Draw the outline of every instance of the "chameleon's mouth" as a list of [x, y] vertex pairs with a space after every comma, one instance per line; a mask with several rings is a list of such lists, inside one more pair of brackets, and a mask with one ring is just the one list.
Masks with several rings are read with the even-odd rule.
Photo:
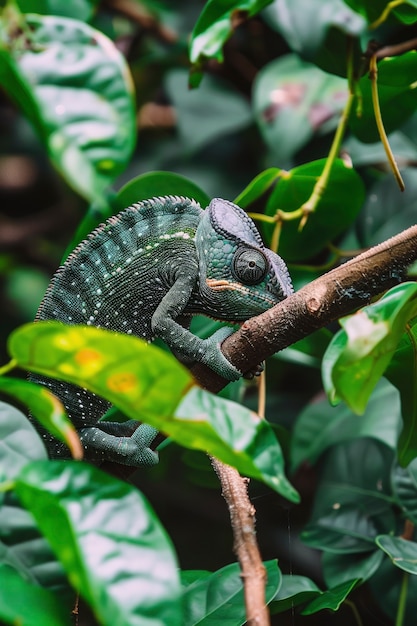
[[[223, 279], [214, 279], [206, 278], [206, 285], [214, 291], [219, 292], [229, 290], [233, 291], [237, 291], [245, 295], [250, 295], [251, 293], [250, 289], [242, 284], [227, 280]], [[277, 299], [269, 296], [265, 293], [258, 293], [256, 297], [271, 304], [271, 306], [277, 303], [279, 301]]]

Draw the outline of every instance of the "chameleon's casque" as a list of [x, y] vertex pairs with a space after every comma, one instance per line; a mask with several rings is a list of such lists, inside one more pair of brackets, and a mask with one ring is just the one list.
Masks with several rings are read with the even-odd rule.
[[[185, 198], [167, 196], [143, 201], [124, 210], [97, 228], [74, 251], [54, 276], [39, 309], [36, 320], [60, 320], [69, 324], [86, 324], [134, 335], [149, 340], [159, 336], [181, 360], [188, 363], [195, 361], [203, 362], [228, 380], [236, 380], [242, 375], [221, 353], [220, 344], [232, 329], [223, 328], [205, 341], [188, 331], [191, 315], [196, 313], [231, 322], [243, 321], [270, 308], [293, 292], [286, 265], [280, 257], [265, 247], [253, 222], [242, 209], [223, 199], [214, 199], [204, 212], [195, 201]], [[32, 374], [31, 379], [45, 385], [61, 399], [80, 435], [86, 458], [95, 461], [109, 460], [133, 466], [157, 462], [157, 455], [149, 447], [157, 431], [143, 424], [138, 429], [136, 420], [123, 423], [99, 422], [110, 406], [105, 400], [73, 385]], [[68, 456], [67, 448], [47, 433], [43, 432], [51, 456], [61, 458]]]

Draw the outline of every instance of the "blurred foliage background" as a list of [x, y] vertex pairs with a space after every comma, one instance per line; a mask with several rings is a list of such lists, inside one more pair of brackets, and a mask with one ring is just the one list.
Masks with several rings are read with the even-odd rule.
[[[198, 0], [154, 1], [117, 0], [64, 2], [57, 0], [1, 1], [0, 30], [0, 224], [1, 348], [4, 361], [7, 335], [14, 327], [33, 319], [48, 282], [67, 251], [120, 204], [117, 192], [135, 178], [133, 194], [156, 195], [183, 184], [161, 172], [181, 175], [200, 197], [240, 198], [254, 211], [295, 210], [309, 195], [312, 185], [305, 183], [321, 171], [315, 160], [327, 158], [348, 94], [346, 51], [351, 44], [357, 77], [362, 86], [361, 117], [353, 117], [344, 137], [340, 164], [334, 169], [321, 216], [298, 237], [296, 226], [283, 228], [279, 250], [287, 261], [297, 289], [335, 263], [335, 247], [355, 251], [379, 242], [414, 223], [417, 201], [417, 129], [414, 51], [380, 68], [380, 95], [386, 127], [406, 184], [406, 191], [400, 195], [378, 136], [369, 99], [369, 80], [361, 57], [373, 37], [385, 45], [397, 45], [416, 37], [417, 6], [411, 1], [390, 12], [380, 24], [374, 24], [388, 3], [333, 0], [276, 0], [272, 2], [211, 3], [222, 7], [214, 22], [217, 30], [194, 30], [206, 2]], [[151, 501], [174, 542], [183, 568], [217, 569], [234, 559], [228, 514], [207, 457], [172, 444], [164, 449], [159, 467], [137, 473], [137, 483]], [[303, 574], [324, 585], [318, 552], [300, 542], [299, 533], [309, 518], [316, 487], [318, 467], [299, 465], [292, 481], [302, 495], [302, 506], [293, 507], [259, 484], [250, 485], [256, 510], [259, 543], [264, 559], [278, 558], [282, 572]], [[326, 332], [305, 352], [289, 350], [267, 365], [267, 418], [276, 425], [284, 450], [302, 408], [323, 398], [319, 362], [328, 341]], [[353, 624], [352, 611], [346, 604], [339, 613], [299, 618], [291, 613], [279, 616], [279, 624]], [[367, 586], [354, 593], [365, 624], [390, 624]], [[255, 177], [274, 167], [265, 179], [275, 185], [285, 169], [296, 179], [285, 187], [262, 185], [259, 193], [242, 193]], [[244, 402], [256, 407], [256, 387], [247, 390]], [[91, 26], [109, 39], [92, 38]], [[63, 28], [60, 18], [78, 20]], [[272, 228], [265, 225], [264, 234], [269, 242]], [[293, 169], [310, 163], [310, 171]], [[42, 44], [56, 40], [56, 48]]]

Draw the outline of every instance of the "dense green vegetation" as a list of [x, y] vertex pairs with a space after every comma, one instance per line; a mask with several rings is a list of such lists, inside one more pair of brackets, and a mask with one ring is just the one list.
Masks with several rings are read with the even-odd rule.
[[[269, 358], [266, 366], [265, 419], [253, 416], [263, 389], [245, 381], [233, 382], [218, 397], [192, 384], [191, 374], [160, 346], [150, 346], [133, 337], [53, 324], [31, 323], [51, 275], [68, 253], [101, 221], [133, 202], [161, 194], [188, 195], [206, 206], [212, 196], [233, 200], [253, 216], [268, 246], [278, 251], [288, 263], [296, 291], [355, 255], [415, 224], [417, 211], [416, 0], [226, 0], [192, 1], [4, 0], [0, 2], [0, 261], [2, 296], [2, 349], [0, 421], [0, 623], [30, 625], [69, 624], [76, 591], [81, 597], [80, 619], [86, 624], [137, 625], [245, 624], [244, 592], [224, 502], [206, 452], [251, 478], [249, 492], [257, 511], [257, 535], [267, 574], [265, 597], [273, 624], [414, 624], [417, 607], [417, 467], [416, 336], [417, 292], [412, 265], [403, 283], [372, 299], [364, 289], [362, 309], [321, 329], [306, 329], [307, 337]], [[169, 437], [160, 447], [160, 466], [136, 472], [131, 484], [80, 461], [49, 461], [40, 438], [24, 414], [27, 409], [77, 454], [77, 443], [60, 405], [44, 390], [24, 380], [28, 370], [74, 382], [107, 398], [125, 416], [152, 424]], [[216, 329], [216, 322], [197, 317], [192, 331], [205, 337]], [[345, 302], [358, 296], [356, 287], [342, 288]], [[129, 363], [128, 387], [124, 363]]]

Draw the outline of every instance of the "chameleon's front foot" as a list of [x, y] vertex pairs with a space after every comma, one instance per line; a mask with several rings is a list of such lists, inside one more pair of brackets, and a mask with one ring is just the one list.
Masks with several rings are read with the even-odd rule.
[[237, 369], [233, 364], [228, 361], [221, 351], [221, 343], [235, 331], [231, 328], [227, 327], [223, 327], [217, 331], [210, 337], [202, 341], [202, 346], [200, 350], [201, 356], [200, 361], [209, 367], [222, 377], [230, 381], [235, 381], [242, 377], [242, 372]]
[[[104, 460], [134, 467], [156, 465], [159, 461], [158, 453], [151, 449], [150, 446], [158, 433], [156, 429], [146, 424], [140, 424], [132, 434], [130, 429], [128, 436], [119, 436], [110, 434], [97, 427], [86, 428], [80, 431], [80, 438], [85, 450], [85, 455], [87, 460], [100, 461]], [[116, 427], [119, 432], [123, 424], [118, 423]], [[130, 421], [124, 424], [131, 429]], [[107, 428], [112, 424], [107, 422], [106, 426]]]

